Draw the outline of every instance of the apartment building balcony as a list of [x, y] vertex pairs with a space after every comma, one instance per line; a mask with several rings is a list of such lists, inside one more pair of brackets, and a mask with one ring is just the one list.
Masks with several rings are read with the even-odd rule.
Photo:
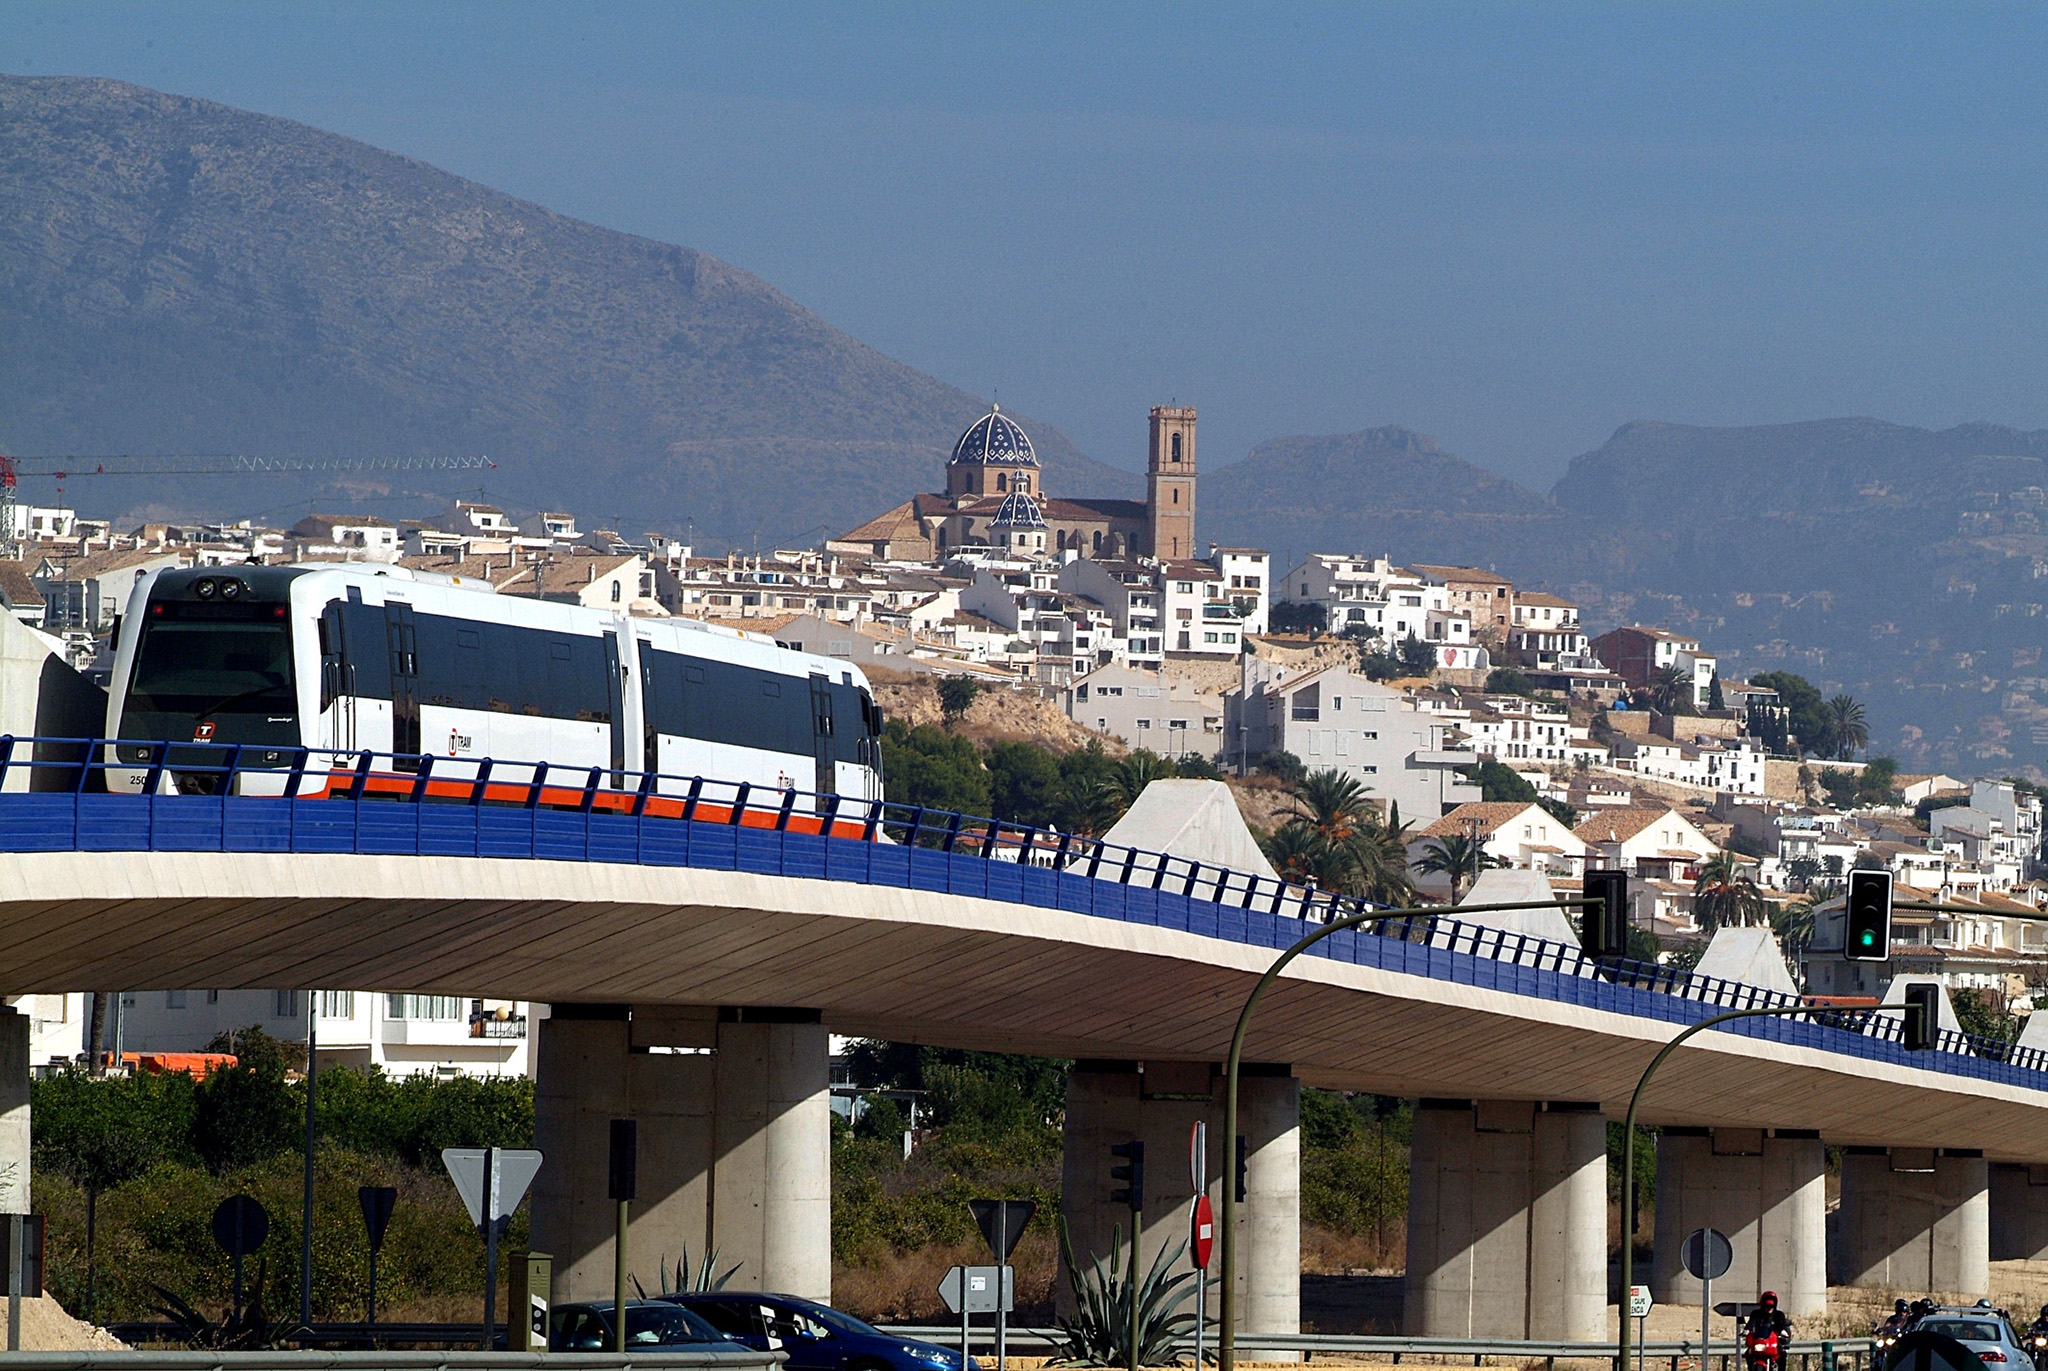
[[476, 1015], [469, 1020], [469, 1037], [473, 1039], [504, 1040], [525, 1039], [528, 1035], [528, 1021], [524, 1015], [513, 1015], [502, 1017], [487, 1015]]

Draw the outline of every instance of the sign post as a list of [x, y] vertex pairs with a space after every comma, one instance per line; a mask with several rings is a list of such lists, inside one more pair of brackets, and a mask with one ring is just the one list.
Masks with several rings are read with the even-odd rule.
[[363, 1186], [359, 1188], [359, 1202], [364, 1220], [369, 1251], [367, 1305], [366, 1322], [374, 1328], [376, 1320], [377, 1260], [398, 1194], [394, 1187]]
[[445, 1148], [442, 1153], [443, 1162], [469, 1214], [484, 1236], [486, 1251], [483, 1350], [492, 1351], [495, 1329], [495, 1294], [497, 1245], [511, 1214], [521, 1200], [542, 1163], [544, 1155], [537, 1149], [504, 1149], [494, 1148]]
[[1710, 1355], [1711, 1317], [1712, 1312], [1711, 1281], [1725, 1274], [1732, 1264], [1732, 1244], [1726, 1235], [1709, 1226], [1692, 1231], [1682, 1247], [1682, 1263], [1685, 1270], [1702, 1282], [1702, 1331], [1701, 1364], [1706, 1367]]
[[45, 1220], [43, 1216], [9, 1213], [5, 1217], [5, 1279], [8, 1308], [7, 1347], [9, 1351], [21, 1351], [21, 1299], [40, 1297], [43, 1292], [43, 1270], [45, 1243]]
[[1194, 1364], [1198, 1371], [1203, 1365], [1203, 1344], [1206, 1321], [1206, 1272], [1214, 1240], [1214, 1223], [1212, 1209], [1207, 1193], [1206, 1122], [1198, 1120], [1191, 1125], [1189, 1152], [1190, 1182], [1194, 1197], [1190, 1214], [1189, 1255], [1197, 1277]]
[[[1001, 1278], [1005, 1292], [1011, 1287], [1008, 1261], [1036, 1210], [1036, 1202], [1020, 1200], [974, 1199], [967, 1202], [1003, 1274]], [[1009, 1299], [1005, 1298], [997, 1305], [996, 1340], [997, 1371], [1005, 1371], [1006, 1317], [1010, 1307]]]
[[[1653, 1303], [1651, 1292], [1648, 1285], [1633, 1285], [1629, 1286], [1627, 1316], [1638, 1319], [1637, 1346], [1638, 1371], [1643, 1367], [1643, 1348], [1646, 1320]], [[1702, 1370], [1706, 1367], [1703, 1359]]]
[[1014, 1307], [1014, 1267], [1003, 1266], [958, 1266], [950, 1268], [938, 1287], [938, 1292], [949, 1310], [961, 1316], [962, 1366], [968, 1365], [971, 1314], [986, 1312], [1005, 1314]]
[[268, 1234], [269, 1217], [264, 1207], [249, 1195], [235, 1195], [221, 1202], [212, 1216], [211, 1230], [216, 1243], [233, 1257], [233, 1316], [238, 1323], [243, 1307], [244, 1257], [262, 1246]]

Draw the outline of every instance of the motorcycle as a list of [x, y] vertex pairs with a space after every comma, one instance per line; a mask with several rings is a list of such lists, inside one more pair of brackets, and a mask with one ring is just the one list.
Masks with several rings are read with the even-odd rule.
[[1784, 1350], [1778, 1333], [1774, 1331], [1767, 1333], [1745, 1333], [1744, 1342], [1745, 1365], [1748, 1371], [1784, 1371]]
[[2026, 1346], [2030, 1357], [2037, 1368], [2048, 1367], [2048, 1362], [2044, 1362], [2044, 1358], [2048, 1358], [2048, 1331], [2038, 1328], [2030, 1332], [2026, 1340]]

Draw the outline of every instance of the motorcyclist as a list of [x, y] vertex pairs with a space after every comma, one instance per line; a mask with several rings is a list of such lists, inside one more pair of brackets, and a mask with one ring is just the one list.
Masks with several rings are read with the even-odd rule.
[[1924, 1297], [1914, 1301], [1910, 1308], [1910, 1315], [1907, 1326], [1908, 1331], [1915, 1329], [1921, 1321], [1937, 1307], [1934, 1301]]
[[1776, 1291], [1765, 1291], [1748, 1317], [1745, 1330], [1746, 1339], [1766, 1338], [1775, 1333], [1778, 1338], [1778, 1354], [1775, 1365], [1785, 1365], [1785, 1353], [1790, 1341], [1792, 1329], [1791, 1320], [1779, 1309], [1779, 1299]]
[[[1912, 1317], [1909, 1303], [1903, 1298], [1896, 1298], [1891, 1316], [1879, 1327], [1878, 1336], [1895, 1338], [1904, 1334]], [[2044, 1306], [2044, 1314], [2048, 1314], [2048, 1306]]]
[[2044, 1304], [2029, 1330], [2029, 1336], [2048, 1336], [2048, 1304]]

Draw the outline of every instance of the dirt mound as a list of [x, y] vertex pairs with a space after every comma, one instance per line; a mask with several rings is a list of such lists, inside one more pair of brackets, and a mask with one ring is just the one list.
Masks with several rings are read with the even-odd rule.
[[129, 1350], [126, 1345], [103, 1328], [72, 1318], [54, 1298], [45, 1296], [22, 1300], [22, 1350], [38, 1352]]
[[[1000, 742], [1027, 741], [1063, 754], [1097, 741], [1112, 755], [1121, 756], [1126, 751], [1122, 744], [1077, 724], [1063, 714], [1056, 703], [1039, 694], [1036, 687], [984, 687], [964, 716], [951, 725], [952, 731], [984, 747]], [[901, 719], [909, 726], [946, 723], [939, 703], [935, 676], [922, 675], [891, 680], [869, 671], [876, 698], [886, 718]]]

